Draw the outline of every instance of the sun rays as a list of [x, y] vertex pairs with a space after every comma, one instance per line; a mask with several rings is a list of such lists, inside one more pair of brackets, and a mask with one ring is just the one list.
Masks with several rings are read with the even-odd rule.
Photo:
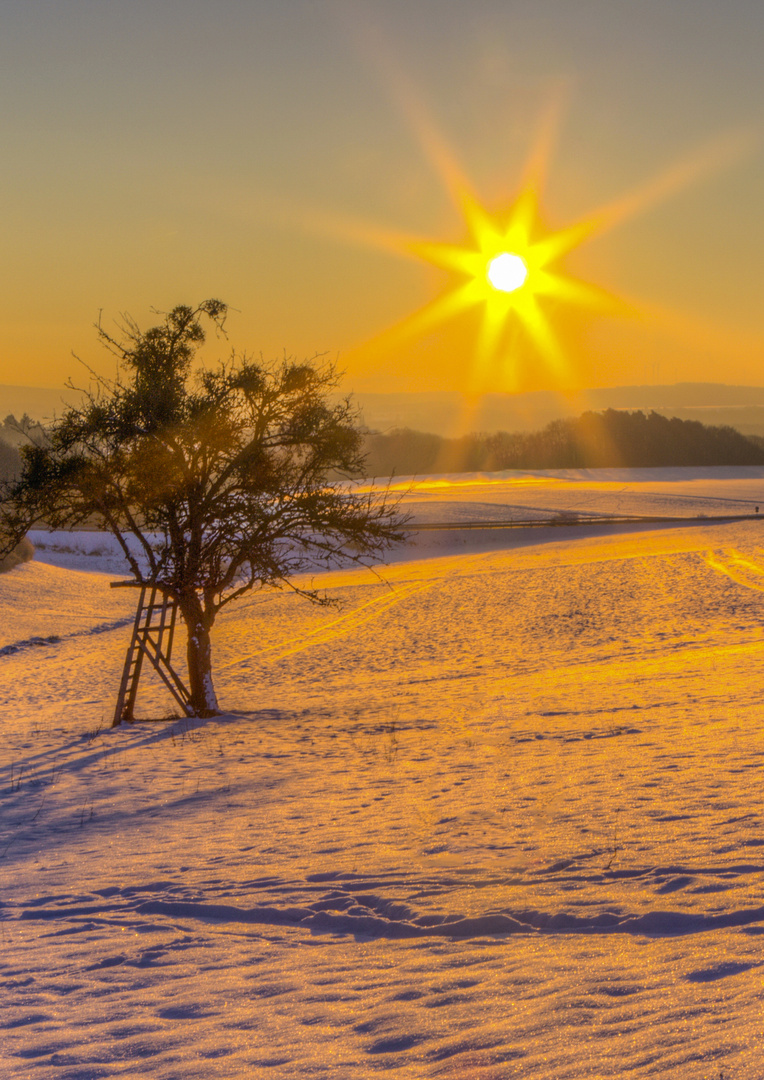
[[[456, 316], [474, 307], [480, 312], [480, 324], [470, 369], [469, 389], [478, 393], [485, 389], [497, 360], [511, 363], [511, 342], [515, 329], [524, 335], [541, 361], [560, 377], [565, 375], [564, 353], [546, 309], [547, 300], [590, 305], [602, 303], [602, 294], [564, 273], [556, 264], [563, 253], [555, 242], [560, 234], [543, 234], [536, 209], [538, 193], [531, 188], [523, 189], [506, 215], [492, 215], [472, 197], [466, 220], [471, 235], [464, 245], [430, 242], [410, 244], [410, 252], [450, 273], [453, 283], [428, 307], [432, 321]], [[404, 333], [417, 325], [415, 321], [402, 326]]]
[[[710, 142], [618, 198], [557, 231], [545, 228], [540, 207], [553, 144], [557, 110], [549, 111], [527, 160], [519, 190], [506, 209], [491, 212], [481, 203], [443, 139], [429, 123], [420, 104], [409, 114], [421, 145], [461, 215], [465, 239], [459, 244], [417, 238], [366, 228], [355, 232], [355, 238], [434, 266], [448, 273], [448, 283], [432, 300], [360, 347], [357, 353], [370, 357], [389, 353], [474, 309], [479, 315], [471, 356], [465, 358], [465, 390], [468, 397], [475, 398], [490, 390], [510, 389], [517, 381], [520, 359], [543, 366], [547, 380], [563, 389], [577, 381], [572, 359], [559, 333], [555, 314], [561, 306], [612, 316], [649, 318], [649, 308], [569, 274], [564, 264], [569, 253], [703, 177], [740, 159], [752, 144], [747, 134], [734, 134]], [[666, 329], [672, 322], [664, 317], [661, 322]]]
[[[474, 402], [486, 393], [540, 386], [566, 391], [582, 386], [581, 353], [576, 351], [575, 327], [585, 325], [580, 316], [626, 317], [650, 324], [684, 342], [719, 340], [700, 319], [673, 315], [654, 304], [631, 301], [605, 287], [575, 276], [568, 268], [567, 259], [578, 249], [699, 180], [741, 159], [755, 142], [750, 133], [735, 133], [710, 141], [632, 189], [559, 228], [549, 228], [542, 208], [559, 123], [561, 95], [542, 117], [514, 192], [502, 205], [487, 206], [468, 179], [467, 172], [429, 114], [411, 81], [399, 70], [385, 64], [387, 88], [414, 135], [417, 144], [456, 209], [455, 241], [418, 236], [345, 214], [271, 203], [276, 216], [304, 230], [341, 243], [369, 248], [436, 268], [442, 275], [428, 302], [345, 352], [343, 360], [350, 370], [390, 375], [409, 362], [411, 347], [455, 324], [443, 353], [459, 354], [459, 378], [463, 395]], [[740, 335], [726, 330], [728, 348]], [[432, 370], [432, 384], [438, 385], [439, 372]]]
[[566, 355], [549, 309], [562, 304], [614, 312], [626, 304], [604, 290], [572, 276], [563, 269], [564, 256], [595, 233], [597, 223], [594, 218], [555, 233], [544, 230], [538, 211], [542, 181], [538, 150], [531, 155], [527, 180], [506, 212], [490, 213], [460, 177], [457, 185], [453, 181], [455, 169], [442, 172], [441, 178], [457, 200], [467, 238], [460, 244], [385, 234], [384, 239], [365, 229], [365, 240], [406, 257], [419, 259], [448, 273], [447, 285], [430, 302], [367, 342], [359, 351], [368, 355], [389, 353], [474, 309], [480, 319], [465, 373], [465, 388], [469, 396], [480, 395], [497, 382], [497, 368], [504, 368], [499, 381], [505, 385], [512, 380], [518, 334], [529, 352], [563, 385], [570, 378]]

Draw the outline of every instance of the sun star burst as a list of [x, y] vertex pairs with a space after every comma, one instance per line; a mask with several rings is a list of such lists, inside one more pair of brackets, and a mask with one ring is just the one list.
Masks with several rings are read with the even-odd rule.
[[565, 266], [566, 255], [632, 217], [660, 203], [701, 178], [730, 165], [749, 152], [752, 142], [747, 132], [732, 133], [706, 143], [621, 196], [557, 231], [546, 229], [539, 207], [559, 120], [558, 102], [542, 118], [513, 202], [492, 213], [479, 200], [453, 152], [418, 99], [415, 89], [405, 81], [397, 98], [421, 148], [458, 211], [464, 241], [460, 244], [424, 239], [343, 214], [289, 207], [289, 218], [305, 229], [331, 239], [423, 261], [448, 272], [448, 279], [432, 300], [348, 351], [352, 366], [368, 368], [384, 357], [385, 372], [410, 342], [428, 337], [445, 324], [473, 312], [478, 314], [478, 330], [461, 366], [462, 391], [473, 401], [488, 391], [515, 390], [528, 383], [569, 390], [580, 383], [569, 339], [563, 347], [569, 325], [560, 315], [564, 306], [602, 315], [652, 321], [680, 340], [701, 336], [707, 342], [710, 330], [698, 320], [683, 320], [652, 303], [629, 301], [570, 274]]
[[517, 329], [523, 334], [537, 358], [551, 369], [556, 379], [564, 382], [568, 373], [564, 351], [547, 312], [549, 300], [601, 309], [619, 307], [619, 301], [604, 290], [572, 277], [562, 269], [561, 259], [596, 231], [594, 219], [556, 232], [544, 232], [540, 221], [535, 184], [524, 186], [505, 218], [490, 214], [471, 193], [462, 190], [460, 200], [470, 239], [462, 245], [428, 241], [409, 241], [408, 253], [449, 272], [452, 281], [434, 301], [392, 330], [393, 336], [415, 336], [448, 319], [455, 318], [473, 307], [482, 311], [469, 382], [472, 392], [483, 393], [498, 363], [505, 366], [513, 363]]

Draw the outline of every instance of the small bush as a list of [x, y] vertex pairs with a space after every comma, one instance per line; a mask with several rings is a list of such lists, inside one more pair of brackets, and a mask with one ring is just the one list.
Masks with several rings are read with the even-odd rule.
[[30, 561], [33, 557], [34, 553], [34, 547], [29, 539], [24, 537], [20, 543], [14, 548], [12, 552], [0, 560], [0, 572], [7, 572], [24, 562]]

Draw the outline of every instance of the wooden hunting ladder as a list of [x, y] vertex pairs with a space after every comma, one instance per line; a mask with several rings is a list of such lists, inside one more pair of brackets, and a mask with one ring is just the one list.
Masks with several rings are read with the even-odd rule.
[[185, 714], [190, 716], [194, 714], [189, 690], [171, 664], [172, 649], [177, 618], [177, 602], [169, 596], [161, 586], [154, 584], [141, 585], [135, 582], [112, 582], [111, 587], [136, 587], [141, 589], [130, 643], [127, 650], [112, 726], [135, 720], [134, 710], [144, 658], [152, 666]]

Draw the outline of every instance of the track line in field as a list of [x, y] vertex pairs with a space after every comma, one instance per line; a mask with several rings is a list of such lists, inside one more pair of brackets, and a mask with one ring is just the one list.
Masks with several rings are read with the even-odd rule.
[[270, 660], [275, 661], [317, 645], [324, 644], [350, 633], [355, 629], [365, 625], [379, 617], [392, 607], [414, 595], [432, 587], [438, 579], [396, 588], [392, 592], [365, 602], [357, 608], [296, 638], [279, 642], [256, 651], [220, 667], [219, 670], [226, 670], [258, 657], [265, 657]]
[[488, 553], [481, 553], [471, 558], [458, 558], [459, 567], [446, 576], [442, 573], [433, 574], [426, 579], [395, 586], [387, 593], [369, 600], [343, 615], [293, 639], [276, 643], [221, 666], [218, 670], [226, 670], [258, 657], [276, 661], [315, 646], [329, 643], [369, 624], [400, 603], [443, 582], [444, 578], [461, 576], [472, 571], [476, 563], [485, 560]]
[[748, 559], [735, 549], [730, 549], [721, 553], [710, 551], [705, 556], [705, 561], [712, 569], [745, 587], [757, 591], [764, 591], [764, 567]]

